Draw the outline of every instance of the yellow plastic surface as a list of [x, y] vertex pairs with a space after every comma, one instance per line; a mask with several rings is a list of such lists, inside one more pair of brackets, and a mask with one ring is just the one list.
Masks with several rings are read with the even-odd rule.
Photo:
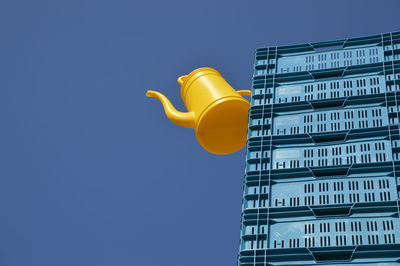
[[162, 93], [148, 90], [145, 95], [159, 99], [162, 103], [166, 114], [171, 121], [181, 126], [194, 128], [196, 136], [199, 142], [207, 151], [217, 154], [228, 154], [237, 151], [246, 145], [248, 114], [250, 103], [242, 96], [250, 96], [252, 91], [246, 90], [236, 91], [229, 85], [218, 71], [212, 68], [205, 67], [194, 70], [190, 74], [179, 77], [178, 82], [181, 86], [181, 97], [188, 111], [185, 113], [177, 111], [170, 102]]

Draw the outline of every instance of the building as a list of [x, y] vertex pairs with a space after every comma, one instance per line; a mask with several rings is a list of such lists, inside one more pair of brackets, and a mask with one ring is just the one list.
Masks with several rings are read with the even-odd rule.
[[248, 133], [244, 187], [240, 249], [238, 260], [239, 266], [289, 265], [399, 265], [400, 257], [400, 133], [399, 115], [400, 95], [400, 31], [365, 37], [334, 41], [287, 46], [262, 48], [256, 50]]

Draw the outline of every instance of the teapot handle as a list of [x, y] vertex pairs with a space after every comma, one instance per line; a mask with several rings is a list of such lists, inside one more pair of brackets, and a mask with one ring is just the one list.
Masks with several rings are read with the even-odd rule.
[[237, 93], [238, 93], [242, 96], [251, 96], [251, 91], [249, 90], [238, 90]]

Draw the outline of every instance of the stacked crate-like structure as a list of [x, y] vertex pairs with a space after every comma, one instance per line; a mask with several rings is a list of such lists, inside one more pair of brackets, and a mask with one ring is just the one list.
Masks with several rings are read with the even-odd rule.
[[288, 46], [261, 48], [256, 50], [249, 119], [240, 249], [238, 260], [238, 266], [293, 265], [400, 265], [400, 123], [400, 31], [372, 36], [327, 42]]

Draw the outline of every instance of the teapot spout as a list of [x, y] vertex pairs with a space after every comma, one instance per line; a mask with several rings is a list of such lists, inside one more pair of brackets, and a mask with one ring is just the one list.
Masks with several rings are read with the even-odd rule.
[[146, 96], [156, 98], [161, 101], [162, 105], [163, 103], [164, 110], [168, 118], [173, 122], [178, 125], [183, 127], [194, 128], [195, 124], [194, 120], [194, 116], [193, 112], [186, 112], [186, 113], [176, 110], [172, 104], [165, 95], [155, 91], [148, 90], [146, 93]]

